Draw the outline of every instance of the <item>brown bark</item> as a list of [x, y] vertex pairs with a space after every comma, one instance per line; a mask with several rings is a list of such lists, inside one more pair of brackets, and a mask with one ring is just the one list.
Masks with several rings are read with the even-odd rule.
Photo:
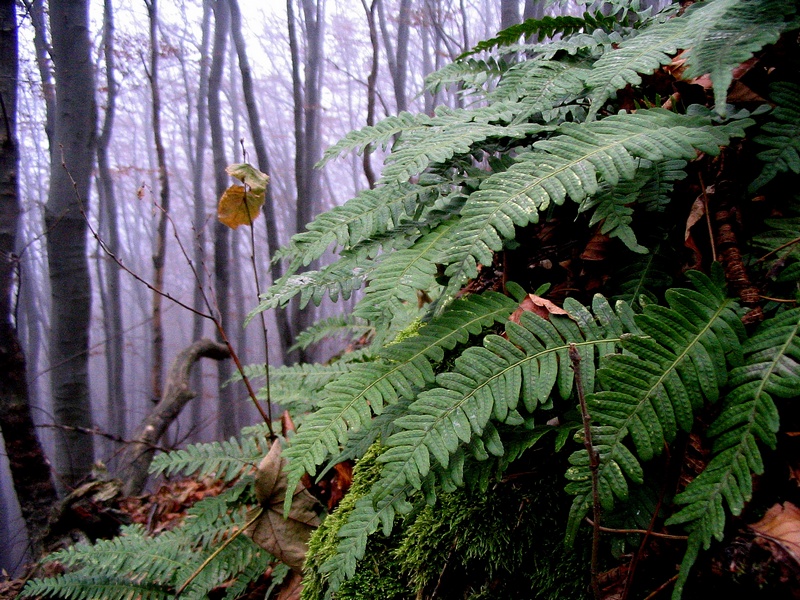
[[135, 495], [141, 493], [147, 480], [149, 467], [155, 451], [154, 447], [188, 402], [197, 396], [189, 384], [191, 369], [200, 358], [211, 358], [220, 362], [230, 357], [230, 353], [226, 345], [205, 338], [195, 342], [180, 352], [173, 362], [169, 370], [161, 400], [139, 427], [133, 437], [133, 442], [128, 445], [121, 459], [122, 468], [121, 476], [125, 495]]

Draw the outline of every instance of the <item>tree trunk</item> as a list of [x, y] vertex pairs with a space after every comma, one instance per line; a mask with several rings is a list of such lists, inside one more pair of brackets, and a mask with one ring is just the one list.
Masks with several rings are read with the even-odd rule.
[[[372, 56], [370, 72], [368, 77], [367, 94], [367, 126], [373, 126], [375, 122], [375, 108], [376, 86], [378, 71], [378, 67], [379, 49], [375, 15], [380, 0], [373, 0], [371, 6], [367, 5], [366, 0], [362, 0], [362, 4], [366, 13], [372, 50]], [[372, 151], [372, 145], [370, 144], [364, 149], [363, 156], [363, 162], [364, 172], [370, 189], [375, 187], [376, 177], [371, 162], [370, 158]]]
[[[103, 327], [106, 338], [106, 348], [105, 352], [107, 379], [107, 397], [106, 401], [109, 432], [121, 438], [126, 434], [126, 408], [124, 392], [124, 335], [122, 319], [120, 267], [114, 260], [105, 260], [103, 266], [104, 275], [103, 312]], [[106, 66], [106, 76], [107, 98], [105, 115], [97, 146], [98, 176], [98, 191], [100, 206], [100, 232], [109, 250], [116, 256], [120, 254], [119, 235], [115, 191], [109, 166], [108, 151], [114, 120], [118, 90], [115, 78], [113, 6], [110, 0], [104, 0], [104, 55]]]
[[[205, 311], [203, 289], [206, 283], [206, 270], [204, 266], [206, 258], [206, 219], [205, 188], [203, 179], [208, 132], [208, 107], [209, 49], [211, 6], [210, 0], [204, 0], [200, 54], [200, 75], [197, 106], [197, 132], [192, 174], [192, 185], [194, 205], [193, 222], [195, 237], [193, 260], [198, 277], [194, 293], [193, 306], [196, 310]], [[196, 432], [200, 430], [202, 418], [202, 403], [194, 403], [191, 408], [191, 429]], [[192, 339], [197, 340], [203, 336], [205, 318], [195, 314], [193, 318]], [[202, 399], [203, 393], [202, 369], [198, 368], [192, 374], [192, 387]]]
[[201, 357], [210, 358], [222, 362], [230, 356], [227, 346], [205, 338], [196, 341], [190, 346], [180, 352], [173, 362], [168, 373], [162, 399], [141, 424], [134, 435], [133, 440], [126, 448], [121, 460], [123, 467], [121, 478], [123, 482], [123, 492], [127, 495], [137, 495], [141, 493], [147, 481], [149, 467], [155, 452], [155, 446], [189, 401], [198, 395], [190, 388], [189, 380], [192, 367]]
[[27, 530], [34, 559], [39, 557], [51, 507], [56, 502], [56, 493], [50, 475], [50, 469], [36, 434], [30, 411], [24, 354], [18, 341], [16, 328], [12, 318], [13, 309], [14, 247], [20, 212], [17, 175], [18, 163], [18, 149], [16, 137], [16, 113], [18, 74], [18, 45], [15, 0], [0, 0], [0, 426], [15, 490]]
[[378, 5], [378, 13], [381, 31], [384, 43], [390, 75], [392, 79], [397, 112], [407, 111], [407, 71], [411, 8], [411, 0], [401, 0], [397, 18], [398, 22], [396, 42], [397, 42], [396, 53], [388, 30], [383, 3], [383, 0], [375, 0]]
[[500, 25], [501, 29], [505, 29], [520, 22], [519, 0], [501, 0], [500, 3], [501, 21]]
[[[270, 174], [270, 165], [263, 134], [253, 85], [252, 76], [241, 26], [241, 14], [237, 0], [229, 0], [231, 15], [231, 25], [233, 41], [236, 47], [241, 74], [244, 99], [250, 125], [259, 170], [268, 175]], [[267, 232], [267, 245], [270, 258], [274, 256], [280, 246], [278, 236], [278, 226], [272, 185], [267, 185], [263, 210]], [[275, 314], [279, 342], [278, 355], [284, 364], [287, 360], [286, 352], [291, 344], [292, 334], [287, 313], [284, 309], [276, 309]], [[277, 262], [271, 265], [272, 280], [277, 281], [282, 275], [281, 263]]]
[[[87, 226], [81, 204], [88, 202], [95, 141], [94, 77], [89, 36], [88, 0], [50, 0], [50, 27], [53, 44], [52, 54], [57, 88], [53, 138], [55, 152], [52, 157], [50, 187], [45, 219], [52, 300], [50, 349], [53, 408], [56, 424], [89, 429], [93, 426], [88, 380], [88, 352], [91, 294], [86, 245]], [[56, 465], [63, 487], [72, 488], [91, 471], [94, 458], [94, 443], [91, 435], [73, 430], [61, 432], [56, 439]]]
[[[170, 190], [166, 159], [161, 130], [161, 100], [158, 76], [159, 60], [158, 31], [158, 11], [157, 0], [145, 0], [149, 18], [150, 44], [150, 57], [149, 78], [151, 90], [152, 124], [157, 163], [160, 200], [155, 246], [152, 258], [154, 272], [153, 285], [157, 290], [163, 290], [166, 249], [166, 237], [168, 216], [170, 208]], [[152, 384], [151, 388], [152, 400], [157, 403], [161, 396], [163, 384], [164, 340], [162, 313], [162, 295], [154, 291], [152, 295], [152, 347], [153, 351], [151, 369]]]
[[[214, 38], [209, 79], [209, 93], [208, 106], [214, 169], [216, 198], [220, 197], [228, 186], [228, 181], [225, 169], [227, 165], [220, 107], [220, 91], [226, 53], [227, 39], [229, 31], [229, 8], [226, 0], [214, 0], [215, 24]], [[228, 273], [230, 257], [229, 243], [230, 229], [215, 219], [214, 224], [214, 278], [219, 322], [224, 330], [230, 334], [231, 322], [229, 311], [229, 278]], [[226, 439], [238, 433], [235, 426], [234, 411], [230, 409], [234, 400], [230, 386], [222, 386], [229, 378], [232, 371], [227, 363], [219, 362], [218, 367], [219, 394], [217, 407], [218, 427], [218, 437]]]

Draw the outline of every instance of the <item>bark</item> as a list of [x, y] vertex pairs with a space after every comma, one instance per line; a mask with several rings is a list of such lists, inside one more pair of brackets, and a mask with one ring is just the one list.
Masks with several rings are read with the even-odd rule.
[[[214, 169], [216, 198], [220, 197], [227, 187], [228, 180], [225, 171], [227, 164], [225, 153], [225, 143], [220, 110], [220, 91], [225, 59], [230, 18], [227, 0], [216, 0], [214, 4], [215, 24], [211, 66], [209, 76], [209, 90], [208, 107]], [[217, 309], [219, 321], [224, 331], [231, 332], [231, 321], [229, 311], [229, 293], [230, 229], [215, 219], [214, 226], [214, 285], [216, 292]], [[235, 426], [234, 411], [232, 410], [233, 396], [230, 386], [221, 387], [223, 383], [229, 379], [231, 370], [227, 363], [221, 361], [218, 365], [218, 382], [220, 387], [217, 410], [218, 424], [218, 437], [226, 439], [238, 433]]]
[[[126, 417], [124, 390], [124, 335], [122, 319], [120, 267], [114, 260], [104, 260], [104, 280], [101, 284], [103, 307], [103, 327], [106, 338], [107, 414], [108, 420], [107, 431], [119, 437], [125, 437]], [[104, 0], [104, 56], [106, 68], [106, 84], [107, 90], [106, 109], [102, 127], [97, 143], [98, 191], [100, 206], [100, 231], [106, 244], [113, 255], [120, 256], [119, 234], [115, 193], [109, 165], [108, 150], [115, 116], [118, 88], [115, 77], [113, 5], [110, 0]]]
[[[253, 83], [251, 70], [242, 33], [240, 8], [237, 0], [229, 0], [231, 15], [231, 26], [233, 42], [236, 48], [242, 81], [243, 94], [259, 170], [270, 176], [270, 164], [262, 129]], [[276, 213], [275, 200], [272, 190], [273, 186], [269, 185], [266, 190], [263, 210], [267, 232], [267, 246], [270, 257], [274, 256], [280, 246], [278, 236], [278, 223]], [[276, 309], [275, 314], [278, 331], [279, 348], [278, 353], [283, 363], [287, 361], [286, 352], [291, 344], [292, 337], [287, 312], [281, 309]], [[272, 280], [276, 281], [283, 275], [280, 263], [276, 262], [271, 265]]]
[[167, 376], [161, 400], [140, 425], [122, 456], [121, 463], [124, 467], [121, 476], [123, 483], [123, 490], [126, 495], [137, 495], [141, 493], [147, 481], [149, 467], [155, 452], [155, 446], [189, 401], [196, 397], [197, 393], [190, 388], [189, 381], [193, 365], [201, 358], [210, 358], [222, 362], [231, 356], [225, 345], [205, 338], [195, 342], [180, 352], [174, 360]]
[[[50, 354], [53, 409], [56, 425], [90, 429], [93, 424], [88, 381], [89, 332], [91, 296], [86, 237], [87, 225], [80, 206], [88, 202], [90, 182], [95, 145], [95, 126], [94, 77], [89, 36], [88, 0], [51, 0], [49, 7], [53, 50], [52, 54], [57, 90], [53, 137], [55, 151], [52, 157], [49, 195], [45, 215], [52, 301], [51, 308]], [[72, 488], [91, 471], [94, 458], [94, 442], [91, 435], [75, 430], [57, 435], [55, 462], [62, 486]]]
[[[208, 133], [208, 109], [209, 47], [211, 7], [210, 0], [203, 0], [202, 33], [200, 51], [200, 75], [197, 105], [197, 128], [193, 170], [192, 172], [193, 208], [193, 222], [195, 237], [193, 260], [198, 276], [194, 293], [193, 305], [196, 310], [205, 311], [203, 289], [206, 283], [206, 270], [204, 266], [206, 258], [206, 223], [205, 188], [203, 180]], [[194, 403], [191, 412], [191, 431], [199, 431], [202, 417], [202, 404]], [[198, 315], [193, 315], [192, 339], [200, 339], [203, 335], [204, 323], [205, 319]], [[192, 386], [202, 398], [203, 392], [202, 370], [198, 369], [193, 372]]]
[[501, 0], [500, 5], [501, 19], [501, 23], [500, 25], [501, 29], [505, 29], [520, 22], [519, 4], [519, 0]]
[[[158, 9], [157, 0], [145, 0], [149, 18], [150, 44], [150, 57], [149, 78], [151, 91], [152, 125], [157, 162], [160, 203], [155, 246], [152, 258], [154, 272], [153, 285], [158, 290], [163, 290], [166, 249], [166, 237], [168, 216], [170, 208], [170, 190], [165, 151], [161, 131], [161, 100], [159, 82]], [[160, 293], [152, 292], [152, 341], [151, 386], [152, 400], [156, 403], [161, 396], [163, 382], [164, 335], [162, 315], [162, 297]]]
[[392, 80], [398, 113], [407, 110], [407, 84], [408, 52], [411, 11], [411, 0], [401, 0], [398, 15], [397, 34], [396, 39], [397, 43], [396, 52], [392, 43], [391, 35], [388, 30], [383, 3], [383, 0], [375, 0], [378, 5], [378, 16], [390, 73]]
[[39, 557], [51, 507], [56, 500], [56, 492], [50, 476], [50, 470], [32, 422], [28, 393], [25, 359], [12, 318], [13, 308], [13, 282], [16, 263], [14, 247], [20, 212], [17, 174], [19, 157], [16, 134], [16, 114], [18, 71], [18, 48], [15, 0], [1, 0], [0, 5], [0, 426], [15, 491], [26, 526], [34, 559]]
[[56, 93], [53, 66], [50, 60], [51, 48], [47, 39], [47, 31], [44, 10], [44, 0], [23, 0], [24, 5], [30, 17], [34, 30], [34, 46], [37, 65], [42, 82], [42, 89], [45, 101], [46, 111], [45, 131], [50, 145], [52, 155], [54, 147], [52, 143], [53, 139], [54, 123], [56, 103]]

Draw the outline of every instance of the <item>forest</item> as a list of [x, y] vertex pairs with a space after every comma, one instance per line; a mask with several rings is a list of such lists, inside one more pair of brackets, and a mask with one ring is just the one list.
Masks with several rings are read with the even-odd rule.
[[0, 317], [0, 598], [85, 599], [601, 599], [702, 598], [714, 593], [773, 599], [800, 598], [800, 190], [800, 2], [779, 0], [180, 0], [0, 0]]

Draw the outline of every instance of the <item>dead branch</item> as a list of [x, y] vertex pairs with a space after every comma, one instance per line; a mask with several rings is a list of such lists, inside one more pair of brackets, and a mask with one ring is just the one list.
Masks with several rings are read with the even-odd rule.
[[154, 447], [165, 432], [178, 416], [183, 408], [196, 394], [189, 386], [189, 379], [192, 366], [201, 358], [211, 358], [215, 360], [223, 360], [231, 357], [228, 346], [203, 337], [180, 352], [171, 365], [161, 400], [140, 425], [133, 437], [133, 441], [124, 451], [121, 460], [122, 468], [121, 477], [126, 495], [136, 495], [141, 493], [147, 480], [149, 467], [155, 452]]

